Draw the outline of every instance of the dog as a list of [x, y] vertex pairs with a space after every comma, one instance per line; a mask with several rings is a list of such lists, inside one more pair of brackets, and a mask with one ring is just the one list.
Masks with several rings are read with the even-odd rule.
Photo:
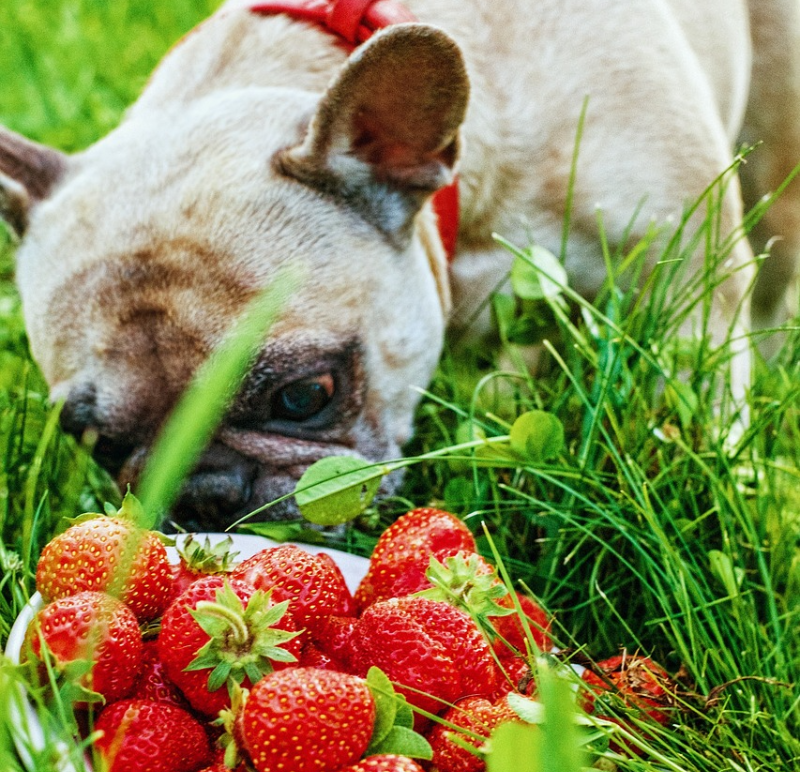
[[[168, 53], [116, 130], [82, 152], [69, 157], [4, 129], [0, 135], [0, 212], [20, 237], [17, 274], [32, 351], [62, 409], [62, 424], [75, 434], [96, 431], [98, 456], [124, 481], [136, 480], [160, 426], [198, 368], [249, 302], [285, 264], [304, 265], [306, 279], [288, 300], [208, 449], [186, 483], [176, 517], [189, 528], [218, 528], [291, 490], [310, 462], [342, 452], [374, 461], [398, 456], [410, 436], [419, 390], [427, 384], [439, 359], [447, 326], [463, 327], [508, 272], [511, 258], [492, 234], [523, 245], [532, 240], [558, 254], [568, 208], [571, 226], [565, 263], [571, 286], [591, 299], [607, 277], [596, 221], [598, 208], [612, 246], [644, 235], [651, 223], [675, 218], [733, 163], [737, 142], [762, 143], [726, 188], [721, 207], [721, 233], [740, 230], [744, 210], [781, 184], [800, 158], [800, 10], [795, 0], [494, 0], [313, 0], [262, 5], [230, 0]], [[751, 235], [734, 243], [710, 311], [711, 337], [733, 340], [733, 389], [745, 392], [750, 366], [747, 330], [777, 326], [790, 316], [800, 234], [800, 190], [790, 185]], [[454, 216], [433, 208], [443, 188], [459, 195], [456, 255], [449, 265], [445, 241]], [[573, 188], [570, 183], [577, 127], [586, 109]], [[771, 248], [754, 286], [755, 257], [769, 241]]]

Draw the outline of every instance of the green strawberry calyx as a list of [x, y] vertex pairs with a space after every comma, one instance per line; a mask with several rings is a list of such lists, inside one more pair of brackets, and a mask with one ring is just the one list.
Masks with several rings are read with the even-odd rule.
[[202, 543], [196, 539], [194, 534], [189, 534], [176, 548], [179, 555], [189, 570], [206, 575], [229, 573], [236, 563], [238, 552], [232, 551], [233, 541], [232, 537], [228, 536], [212, 546], [210, 538], [207, 534]]
[[514, 613], [514, 609], [500, 605], [497, 601], [509, 594], [508, 588], [499, 580], [495, 571], [487, 573], [484, 563], [476, 553], [460, 554], [447, 557], [443, 563], [432, 556], [425, 576], [433, 586], [415, 594], [428, 599], [447, 602], [465, 612], [477, 622], [482, 629], [492, 631], [490, 617], [504, 616]]
[[201, 601], [189, 612], [209, 637], [209, 641], [199, 649], [195, 658], [185, 670], [191, 671], [209, 669], [208, 689], [213, 692], [225, 685], [241, 684], [246, 676], [252, 684], [274, 670], [272, 662], [295, 662], [297, 657], [281, 646], [301, 633], [280, 629], [273, 626], [285, 615], [289, 601], [272, 604], [269, 591], [256, 590], [245, 606], [227, 582], [216, 593], [215, 601]]
[[154, 531], [165, 545], [170, 546], [174, 545], [174, 540], [154, 530], [156, 523], [156, 517], [145, 510], [141, 503], [131, 491], [129, 487], [119, 507], [109, 502], [104, 503], [103, 512], [85, 512], [73, 518], [66, 518], [70, 525], [100, 518], [107, 517], [122, 521], [139, 530], [146, 531]]
[[231, 706], [220, 711], [218, 718], [211, 722], [214, 726], [223, 727], [223, 732], [217, 740], [217, 745], [224, 750], [224, 763], [227, 768], [232, 770], [236, 768], [242, 760], [241, 750], [236, 740], [236, 723], [249, 697], [249, 691], [234, 681], [229, 688], [231, 700]]

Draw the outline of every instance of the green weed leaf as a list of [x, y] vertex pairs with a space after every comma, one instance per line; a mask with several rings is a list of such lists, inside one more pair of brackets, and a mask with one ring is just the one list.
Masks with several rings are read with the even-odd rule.
[[543, 247], [534, 245], [517, 256], [513, 262], [510, 277], [513, 291], [520, 299], [537, 301], [542, 300], [552, 300], [557, 298], [563, 293], [563, 287], [567, 286], [567, 276], [566, 271], [556, 256]]
[[715, 577], [722, 583], [729, 595], [734, 596], [738, 595], [744, 578], [744, 571], [739, 567], [734, 566], [730, 557], [724, 553], [718, 550], [709, 550], [707, 554], [709, 561], [711, 570]]
[[515, 421], [510, 431], [509, 436], [510, 447], [520, 458], [533, 463], [539, 463], [556, 457], [562, 450], [564, 446], [564, 427], [560, 420], [552, 414], [538, 409], [521, 414]]
[[301, 477], [296, 485], [295, 496], [300, 511], [306, 519], [318, 525], [329, 526], [342, 524], [359, 516], [371, 502], [377, 492], [383, 477], [390, 470], [386, 467], [374, 465], [350, 456], [330, 456], [321, 459], [311, 465]]

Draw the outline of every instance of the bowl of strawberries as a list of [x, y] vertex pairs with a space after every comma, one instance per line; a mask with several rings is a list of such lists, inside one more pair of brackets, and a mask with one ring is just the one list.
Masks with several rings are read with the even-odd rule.
[[[381, 534], [370, 559], [316, 546], [272, 542], [254, 535], [184, 534], [173, 544], [137, 523], [138, 502], [129, 495], [117, 513], [83, 516], [44, 547], [36, 572], [37, 593], [15, 622], [5, 652], [12, 662], [23, 665], [33, 685], [69, 701], [77, 718], [75, 743], [85, 754], [63, 749], [62, 771], [101, 769], [111, 772], [198, 772], [291, 770], [295, 772], [419, 772], [428, 759], [442, 772], [463, 768], [464, 758], [479, 753], [476, 737], [515, 717], [506, 698], [511, 693], [530, 693], [530, 657], [551, 647], [548, 615], [529, 597], [509, 590], [477, 551], [474, 537], [462, 520], [440, 509], [412, 509]], [[24, 729], [15, 739], [20, 755], [29, 762], [44, 743], [38, 715], [25, 700], [11, 722]], [[468, 727], [472, 740], [455, 744], [440, 728], [440, 718]]]

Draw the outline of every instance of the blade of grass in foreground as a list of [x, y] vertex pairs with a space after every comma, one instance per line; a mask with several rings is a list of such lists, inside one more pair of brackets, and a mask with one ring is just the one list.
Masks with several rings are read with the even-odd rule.
[[255, 299], [233, 326], [223, 343], [199, 369], [190, 385], [164, 426], [145, 467], [137, 494], [145, 511], [156, 520], [164, 516], [178, 496], [182, 481], [191, 471], [210, 440], [222, 415], [239, 386], [242, 376], [291, 293], [295, 291], [301, 281], [300, 270], [291, 266], [279, 273], [264, 292]]

